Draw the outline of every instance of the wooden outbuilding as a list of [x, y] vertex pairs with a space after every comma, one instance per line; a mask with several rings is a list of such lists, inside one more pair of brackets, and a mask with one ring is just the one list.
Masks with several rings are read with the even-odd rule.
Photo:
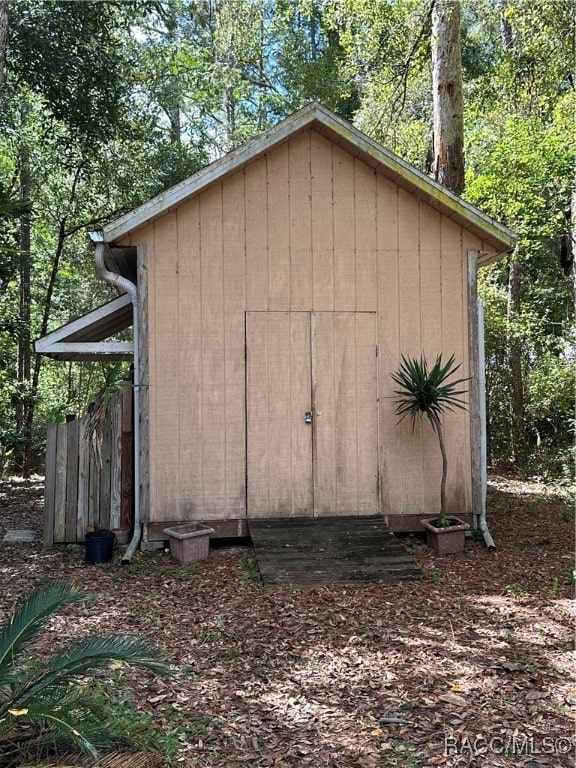
[[[391, 375], [404, 355], [455, 355], [462, 365], [459, 375], [470, 376], [469, 409], [448, 414], [445, 424], [449, 463], [447, 509], [470, 522], [482, 505], [481, 395], [476, 277], [477, 267], [497, 259], [514, 246], [514, 234], [319, 105], [311, 104], [260, 136], [104, 228], [96, 239], [105, 259], [105, 276], [115, 272], [136, 285], [132, 298], [137, 325], [139, 412], [139, 506], [145, 541], [161, 540], [163, 528], [179, 521], [205, 521], [222, 535], [242, 535], [250, 517], [383, 515], [392, 530], [420, 530], [420, 519], [438, 513], [441, 463], [437, 440], [427, 423], [413, 431], [409, 420], [397, 424]], [[82, 342], [90, 343], [92, 354], [106, 354], [105, 335], [126, 324], [127, 298], [90, 316], [91, 338], [75, 327], [71, 337], [63, 328], [39, 342], [43, 352], [68, 359], [85, 359]], [[103, 332], [94, 340], [94, 322]], [[127, 353], [116, 345], [109, 354]]]

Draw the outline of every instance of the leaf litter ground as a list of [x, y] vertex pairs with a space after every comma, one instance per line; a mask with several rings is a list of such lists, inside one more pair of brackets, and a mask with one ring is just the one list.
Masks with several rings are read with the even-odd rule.
[[[178, 743], [171, 765], [233, 768], [247, 765], [380, 768], [431, 766], [574, 766], [574, 705], [576, 694], [572, 648], [572, 585], [574, 522], [567, 500], [542, 486], [494, 476], [489, 485], [489, 524], [499, 549], [491, 553], [479, 542], [469, 541], [462, 556], [437, 557], [418, 536], [404, 538], [425, 573], [422, 582], [299, 590], [263, 590], [256, 579], [250, 547], [213, 548], [209, 558], [196, 566], [175, 566], [167, 552], [139, 554], [131, 565], [84, 566], [83, 548], [74, 546], [43, 550], [41, 543], [0, 544], [0, 610], [5, 620], [26, 592], [46, 578], [73, 581], [97, 595], [97, 603], [69, 608], [54, 620], [40, 642], [40, 651], [61, 647], [71, 638], [91, 632], [114, 631], [151, 636], [179, 670], [169, 681], [134, 670], [116, 672], [116, 688], [131, 693], [139, 709], [151, 714], [157, 727]], [[13, 479], [0, 484], [0, 530], [32, 528], [40, 535], [42, 523], [42, 483], [39, 477], [29, 481]]]

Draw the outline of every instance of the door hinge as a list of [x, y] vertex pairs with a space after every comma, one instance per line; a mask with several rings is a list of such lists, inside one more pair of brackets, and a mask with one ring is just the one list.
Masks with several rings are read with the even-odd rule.
[[377, 358], [379, 353], [378, 346], [378, 345], [376, 345], [375, 350], [375, 355]]

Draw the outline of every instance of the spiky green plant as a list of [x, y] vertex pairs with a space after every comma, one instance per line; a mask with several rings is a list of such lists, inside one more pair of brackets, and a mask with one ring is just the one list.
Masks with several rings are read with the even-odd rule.
[[440, 525], [446, 525], [446, 480], [448, 467], [442, 420], [446, 410], [465, 409], [467, 404], [459, 397], [468, 391], [457, 387], [470, 379], [462, 378], [448, 382], [447, 380], [456, 373], [461, 364], [455, 364], [455, 355], [451, 356], [445, 364], [440, 353], [430, 370], [423, 354], [419, 359], [402, 356], [402, 365], [391, 377], [401, 389], [393, 391], [397, 397], [396, 414], [400, 416], [399, 423], [407, 416], [411, 417], [413, 430], [417, 418], [423, 415], [427, 417], [433, 429], [437, 433], [442, 457], [442, 474], [440, 500]]
[[13, 616], [0, 630], [0, 764], [14, 764], [13, 760], [17, 757], [59, 748], [76, 749], [96, 757], [98, 749], [106, 749], [130, 742], [132, 734], [120, 732], [110, 701], [90, 688], [90, 677], [96, 670], [124, 664], [136, 665], [164, 675], [170, 670], [147, 639], [112, 634], [88, 636], [70, 643], [65, 650], [48, 657], [30, 654], [30, 643], [37, 638], [51, 616], [63, 606], [85, 601], [91, 597], [79, 588], [62, 583], [47, 583], [30, 594]]

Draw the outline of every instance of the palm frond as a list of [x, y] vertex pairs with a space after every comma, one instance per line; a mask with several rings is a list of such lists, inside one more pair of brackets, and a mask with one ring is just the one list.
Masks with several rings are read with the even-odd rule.
[[[27, 726], [35, 726], [30, 732], [31, 737], [26, 743], [26, 750], [47, 748], [59, 750], [66, 749], [79, 750], [96, 758], [98, 749], [110, 749], [122, 745], [126, 746], [134, 743], [132, 735], [125, 730], [125, 724], [120, 724], [113, 715], [109, 702], [101, 696], [87, 690], [85, 686], [69, 686], [63, 693], [54, 691], [41, 695], [37, 695], [30, 703], [25, 716]], [[17, 725], [17, 717], [12, 724]]]
[[79, 589], [64, 584], [52, 583], [41, 587], [31, 594], [0, 634], [0, 764], [20, 764], [24, 755], [43, 754], [62, 748], [82, 751], [95, 757], [99, 748], [108, 750], [120, 745], [145, 743], [150, 731], [149, 724], [133, 719], [134, 709], [124, 718], [120, 707], [112, 705], [107, 692], [93, 691], [93, 677], [90, 688], [84, 683], [93, 671], [115, 663], [133, 664], [163, 675], [171, 670], [149, 639], [112, 634], [87, 637], [74, 642], [64, 651], [49, 658], [23, 658], [23, 650], [42, 628], [50, 615], [62, 605], [82, 601], [89, 596]]
[[65, 651], [56, 655], [47, 661], [41, 673], [23, 678], [20, 686], [15, 686], [12, 699], [13, 706], [26, 709], [36, 696], [53, 692], [57, 693], [66, 688], [71, 678], [89, 674], [100, 668], [109, 667], [111, 663], [125, 663], [149, 669], [154, 672], [165, 675], [170, 673], [170, 668], [162, 659], [158, 651], [148, 639], [111, 634], [91, 636], [78, 640], [70, 645]]
[[92, 596], [75, 586], [58, 582], [53, 582], [41, 586], [32, 592], [16, 612], [10, 621], [5, 624], [0, 631], [0, 678], [4, 678], [9, 669], [14, 667], [15, 663], [22, 654], [27, 645], [43, 628], [47, 620], [53, 613], [64, 605], [87, 601]]
[[413, 428], [418, 415], [426, 415], [435, 431], [439, 421], [446, 410], [466, 409], [467, 405], [460, 397], [468, 391], [457, 387], [470, 379], [464, 378], [447, 381], [460, 368], [460, 364], [455, 364], [455, 356], [451, 355], [447, 362], [443, 362], [442, 355], [439, 353], [433, 366], [429, 368], [426, 358], [421, 354], [420, 359], [402, 356], [402, 363], [397, 371], [390, 375], [399, 388], [394, 390], [396, 397], [396, 414], [401, 422], [406, 416], [411, 416]]

